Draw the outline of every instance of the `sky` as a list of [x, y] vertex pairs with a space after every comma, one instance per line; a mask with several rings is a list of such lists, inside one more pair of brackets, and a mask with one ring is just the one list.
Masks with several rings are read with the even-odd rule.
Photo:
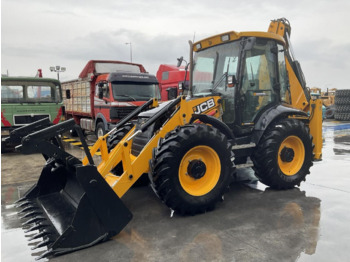
[[1, 73], [13, 76], [35, 76], [38, 68], [42, 69], [43, 76], [56, 78], [57, 74], [48, 70], [52, 65], [66, 67], [66, 71], [60, 74], [60, 81], [76, 79], [88, 61], [94, 59], [130, 61], [130, 42], [133, 62], [143, 64], [149, 73], [156, 74], [159, 64], [176, 64], [178, 57], [183, 56], [187, 61], [189, 56], [188, 40], [199, 40], [217, 34], [229, 31], [267, 31], [271, 19], [286, 17], [292, 26], [291, 40], [296, 58], [300, 63], [309, 87], [349, 89], [350, 59], [350, 0], [298, 0], [290, 1], [252, 0], [248, 1], [226, 0], [203, 0], [199, 1], [177, 0], [99, 0], [61, 0], [57, 1], [45, 0], [1, 0]]

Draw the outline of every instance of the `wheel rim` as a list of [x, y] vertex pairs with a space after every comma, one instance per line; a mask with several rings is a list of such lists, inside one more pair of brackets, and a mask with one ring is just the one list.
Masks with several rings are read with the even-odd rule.
[[102, 128], [98, 128], [97, 133], [97, 137], [101, 137], [104, 136], [104, 133]]
[[182, 159], [180, 164], [179, 171], [179, 180], [182, 187], [188, 194], [195, 196], [200, 196], [204, 195], [208, 193], [215, 187], [219, 180], [221, 172], [221, 166], [220, 159], [215, 150], [207, 146], [196, 146], [188, 151]]
[[278, 155], [278, 164], [280, 169], [284, 174], [288, 176], [292, 176], [296, 174], [301, 168], [304, 162], [305, 156], [305, 150], [304, 145], [302, 141], [299, 137], [295, 136], [289, 136], [282, 142], [279, 148]]

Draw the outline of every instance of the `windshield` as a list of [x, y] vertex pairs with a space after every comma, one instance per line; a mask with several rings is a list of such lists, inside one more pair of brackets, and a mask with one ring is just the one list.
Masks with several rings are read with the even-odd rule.
[[198, 96], [209, 95], [213, 93], [219, 93], [223, 95], [232, 96], [234, 95], [234, 88], [227, 88], [227, 75], [233, 75], [237, 77], [237, 71], [239, 51], [239, 42], [231, 42], [228, 43], [212, 47], [196, 53], [194, 58], [193, 85], [193, 95]]
[[143, 83], [145, 84], [140, 83], [114, 82], [112, 84], [113, 96], [115, 100], [122, 101], [145, 101], [154, 98], [160, 99], [160, 94], [158, 84], [148, 83]]
[[1, 102], [4, 103], [50, 103], [55, 102], [57, 103], [62, 101], [60, 91], [60, 87], [54, 84], [48, 83], [10, 83], [2, 82], [1, 91]]

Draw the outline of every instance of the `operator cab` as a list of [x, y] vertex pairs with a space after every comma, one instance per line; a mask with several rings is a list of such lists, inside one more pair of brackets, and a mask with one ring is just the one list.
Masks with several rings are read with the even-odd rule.
[[[277, 41], [273, 39], [254, 37], [241, 37], [236, 40], [203, 48], [206, 42], [214, 41], [216, 39], [206, 39], [194, 46], [195, 50], [193, 74], [193, 82], [192, 93], [194, 97], [220, 95], [223, 99], [223, 121], [239, 134], [249, 133], [253, 130], [254, 124], [267, 109], [282, 102], [290, 104], [290, 96], [287, 72], [284, 57], [283, 41]], [[231, 35], [236, 32], [226, 34], [229, 40]], [[222, 40], [225, 35], [221, 35]]]

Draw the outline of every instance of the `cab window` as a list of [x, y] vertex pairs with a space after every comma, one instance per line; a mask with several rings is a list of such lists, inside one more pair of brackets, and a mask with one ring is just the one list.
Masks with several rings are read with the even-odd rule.
[[245, 51], [245, 58], [243, 68], [241, 91], [241, 96], [243, 103], [242, 122], [254, 122], [254, 119], [260, 111], [262, 111], [265, 107], [278, 100], [275, 91], [273, 87], [277, 84], [276, 61], [276, 55], [272, 53], [271, 49], [275, 46], [275, 42], [263, 39], [257, 39], [257, 40], [252, 49]]
[[290, 99], [289, 84], [288, 76], [286, 68], [285, 58], [284, 53], [284, 49], [282, 45], [277, 45], [278, 49], [278, 63], [279, 77], [280, 89], [280, 93], [281, 101], [289, 104], [291, 103]]

